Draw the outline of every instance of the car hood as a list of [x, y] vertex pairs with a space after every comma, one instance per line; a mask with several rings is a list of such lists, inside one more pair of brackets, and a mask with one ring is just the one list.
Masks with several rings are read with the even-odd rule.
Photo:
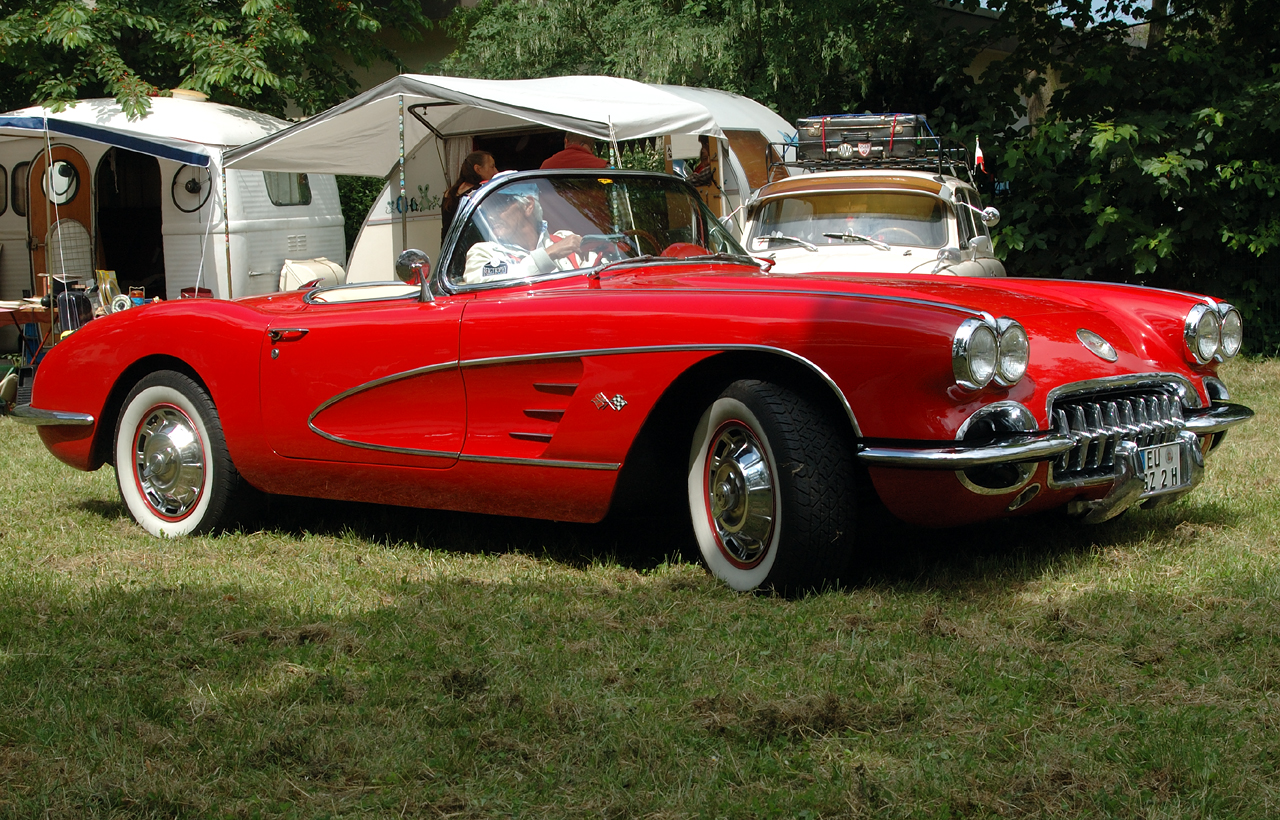
[[891, 245], [887, 251], [868, 244], [820, 246], [814, 252], [801, 247], [776, 249], [756, 254], [761, 258], [774, 260], [773, 273], [802, 273], [821, 271], [870, 275], [885, 274], [930, 273], [937, 260], [937, 249]]
[[1189, 309], [1198, 302], [1212, 301], [1198, 295], [1118, 284], [1045, 279], [950, 277], [930, 275], [856, 276], [840, 273], [802, 274], [766, 273], [742, 266], [725, 266], [725, 270], [687, 268], [649, 269], [618, 277], [604, 287], [668, 288], [746, 292], [782, 292], [805, 293], [852, 300], [886, 300], [916, 302], [924, 309], [954, 311], [957, 325], [969, 316], [1009, 317], [1024, 325], [1033, 342], [1033, 359], [1046, 363], [1092, 357], [1077, 335], [1083, 328], [1099, 335], [1115, 347], [1120, 359], [1112, 365], [1098, 358], [1099, 374], [1188, 369], [1182, 349], [1183, 322]]

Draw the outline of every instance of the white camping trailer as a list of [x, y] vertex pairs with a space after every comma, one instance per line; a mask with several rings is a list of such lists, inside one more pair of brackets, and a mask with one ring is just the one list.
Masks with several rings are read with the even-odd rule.
[[389, 280], [397, 252], [415, 246], [437, 259], [441, 242], [440, 198], [457, 176], [465, 156], [486, 139], [525, 139], [567, 130], [614, 143], [642, 139], [666, 139], [677, 159], [681, 146], [698, 155], [700, 135], [722, 145], [731, 162], [718, 164], [718, 181], [726, 196], [717, 201], [722, 216], [728, 216], [749, 196], [748, 173], [733, 157], [721, 126], [698, 94], [720, 107], [739, 131], [751, 128], [746, 121], [756, 115], [762, 152], [788, 124], [769, 110], [745, 98], [706, 89], [672, 89], [612, 77], [586, 76], [515, 80], [487, 80], [403, 74], [340, 105], [278, 134], [228, 152], [225, 159], [228, 169], [276, 169], [379, 176], [389, 183], [373, 206], [349, 255], [347, 281]]
[[[131, 121], [113, 99], [82, 100], [59, 112], [37, 106], [0, 115], [0, 300], [18, 300], [25, 292], [44, 293], [43, 274], [60, 274], [89, 283], [97, 269], [114, 270], [121, 288], [143, 287], [146, 297], [176, 298], [198, 287], [224, 298], [276, 291], [284, 260], [323, 257], [344, 265], [345, 245], [336, 182], [332, 176], [233, 171], [222, 174], [221, 155], [226, 148], [259, 139], [288, 127], [285, 121], [243, 109], [179, 96], [153, 98], [147, 115]], [[0, 351], [16, 349], [15, 329], [0, 330]], [[231, 220], [223, 220], [224, 189]]]

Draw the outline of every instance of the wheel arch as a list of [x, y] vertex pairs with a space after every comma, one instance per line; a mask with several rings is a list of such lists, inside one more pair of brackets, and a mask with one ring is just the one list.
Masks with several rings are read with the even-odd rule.
[[193, 367], [179, 358], [164, 354], [154, 354], [138, 360], [125, 369], [116, 380], [109, 393], [96, 428], [92, 450], [93, 468], [106, 464], [114, 464], [113, 457], [115, 428], [125, 400], [135, 385], [141, 380], [152, 373], [169, 370], [183, 374], [197, 383], [208, 394], [208, 384]]
[[808, 359], [781, 349], [751, 348], [724, 351], [701, 360], [681, 373], [666, 389], [647, 417], [626, 455], [610, 504], [610, 514], [634, 513], [650, 503], [684, 499], [683, 482], [670, 480], [686, 472], [691, 437], [704, 410], [733, 382], [745, 379], [766, 381], [788, 388], [807, 398], [845, 430], [851, 447], [861, 434], [856, 418], [839, 386], [819, 367]]

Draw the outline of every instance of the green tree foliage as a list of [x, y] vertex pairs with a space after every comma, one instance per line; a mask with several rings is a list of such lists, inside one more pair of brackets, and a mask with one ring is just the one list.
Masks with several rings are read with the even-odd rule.
[[[992, 14], [965, 17], [923, 0], [484, 0], [476, 8], [457, 10], [447, 25], [461, 48], [438, 67], [442, 72], [498, 78], [599, 73], [650, 81], [718, 87], [756, 98], [788, 118], [837, 111], [889, 110], [928, 113], [936, 129], [971, 144], [980, 135], [993, 176], [978, 179], [1006, 214], [996, 240], [1014, 274], [1120, 280], [1213, 293], [1240, 303], [1248, 321], [1251, 350], [1280, 350], [1280, 62], [1280, 19], [1273, 0], [1155, 0], [1156, 10], [1129, 0], [991, 0]], [[963, 71], [984, 46], [1013, 50], [975, 79]]]
[[380, 177], [338, 175], [336, 179], [341, 207], [344, 218], [344, 235], [347, 249], [353, 249], [365, 217], [388, 181]]
[[291, 104], [311, 114], [348, 98], [359, 90], [348, 65], [368, 66], [376, 59], [399, 65], [399, 60], [376, 39], [379, 31], [390, 24], [412, 39], [430, 25], [418, 0], [386, 0], [374, 4], [340, 0], [21, 0], [0, 4], [0, 103], [7, 109], [30, 104], [103, 96], [116, 97], [133, 117], [146, 110], [148, 97], [163, 89], [182, 87], [208, 93], [212, 99], [281, 116]]
[[[973, 99], [995, 101], [1003, 88], [1019, 87], [1025, 95], [1037, 94], [1050, 76], [1059, 78], [1044, 117], [1029, 128], [1010, 128], [1010, 111], [968, 109], [998, 135], [998, 176], [1009, 183], [1009, 194], [1000, 201], [1006, 217], [998, 235], [1013, 270], [1023, 275], [1106, 278], [1212, 293], [1238, 302], [1246, 314], [1253, 351], [1274, 352], [1280, 347], [1280, 122], [1280, 18], [1273, 3], [1260, 0], [1176, 0], [1154, 14], [1117, 2], [1096, 12], [1087, 0], [1068, 0], [1049, 6], [1006, 0], [1000, 30], [1018, 37], [1019, 49], [981, 79]], [[1115, 15], [1150, 17], [1150, 26], [1132, 28]]]
[[607, 74], [645, 81], [715, 87], [740, 93], [769, 104], [788, 117], [893, 104], [896, 110], [913, 110], [938, 98], [940, 88], [961, 81], [970, 50], [961, 32], [944, 27], [931, 0], [601, 0], [483, 0], [471, 9], [459, 8], [447, 22], [449, 33], [461, 43], [458, 51], [435, 68], [449, 74], [502, 78], [581, 74]]

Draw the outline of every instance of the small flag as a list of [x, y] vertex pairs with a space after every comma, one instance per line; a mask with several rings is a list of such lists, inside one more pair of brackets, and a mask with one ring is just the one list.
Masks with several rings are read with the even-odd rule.
[[979, 168], [984, 173], [988, 173], [985, 168], [984, 156], [980, 144], [979, 140], [975, 137], [975, 167]]

